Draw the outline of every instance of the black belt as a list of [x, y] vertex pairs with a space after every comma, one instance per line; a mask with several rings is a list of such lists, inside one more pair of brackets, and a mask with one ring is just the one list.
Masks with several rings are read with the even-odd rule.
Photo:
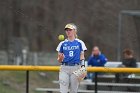
[[81, 65], [78, 63], [64, 63], [63, 61], [62, 65], [68, 66], [72, 66]]

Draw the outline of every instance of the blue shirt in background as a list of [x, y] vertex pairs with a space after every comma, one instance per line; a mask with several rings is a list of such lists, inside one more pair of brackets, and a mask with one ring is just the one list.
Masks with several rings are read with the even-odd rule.
[[104, 66], [107, 61], [107, 58], [102, 54], [100, 54], [96, 56], [92, 55], [89, 57], [88, 61], [88, 65], [93, 66], [98, 66], [96, 67]]

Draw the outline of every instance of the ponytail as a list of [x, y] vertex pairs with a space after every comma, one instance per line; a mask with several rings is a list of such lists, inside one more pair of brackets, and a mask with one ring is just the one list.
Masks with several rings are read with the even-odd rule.
[[78, 38], [77, 31], [75, 31], [76, 33], [75, 34], [75, 38]]

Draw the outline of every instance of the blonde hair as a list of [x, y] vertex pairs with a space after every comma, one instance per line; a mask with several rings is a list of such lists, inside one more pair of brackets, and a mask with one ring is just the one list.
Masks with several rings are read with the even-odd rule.
[[78, 38], [77, 31], [75, 33], [75, 38]]
[[75, 38], [78, 38], [77, 31], [77, 26], [73, 23], [68, 23], [74, 26], [75, 27], [74, 31], [75, 29]]

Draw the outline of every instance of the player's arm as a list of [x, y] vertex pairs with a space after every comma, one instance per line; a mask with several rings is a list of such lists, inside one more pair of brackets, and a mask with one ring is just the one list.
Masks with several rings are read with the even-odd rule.
[[82, 51], [80, 55], [80, 60], [85, 60], [84, 51]]
[[58, 56], [57, 61], [61, 63], [62, 62], [64, 58], [64, 54], [59, 52], [58, 51]]
[[84, 52], [83, 50], [80, 55], [81, 65], [83, 66], [87, 65], [85, 63], [85, 59]]
[[81, 41], [81, 53], [80, 57], [81, 63], [82, 66], [86, 66], [85, 62], [85, 58], [84, 53], [87, 49], [83, 41]]
[[61, 63], [63, 61], [64, 57], [64, 55], [62, 51], [63, 51], [62, 44], [64, 42], [60, 42], [56, 49], [56, 51], [58, 51], [57, 61]]

